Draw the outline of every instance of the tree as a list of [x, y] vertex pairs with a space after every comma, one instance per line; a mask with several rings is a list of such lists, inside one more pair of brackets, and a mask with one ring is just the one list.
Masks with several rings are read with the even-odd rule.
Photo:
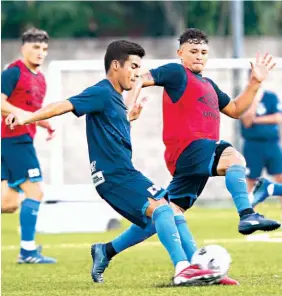
[[[178, 35], [187, 27], [196, 27], [205, 31], [210, 35], [225, 35], [230, 34], [228, 23], [229, 12], [228, 7], [228, 1], [112, 1], [33, 1], [2, 1], [2, 38], [18, 38], [27, 27], [32, 25], [47, 30], [52, 38], [59, 38], [99, 36], [173, 36]], [[246, 35], [278, 35], [282, 33], [282, 1], [244, 1], [245, 17], [244, 27]]]

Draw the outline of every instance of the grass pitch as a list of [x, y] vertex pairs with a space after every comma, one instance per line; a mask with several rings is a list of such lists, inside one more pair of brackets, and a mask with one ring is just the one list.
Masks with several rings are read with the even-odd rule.
[[[213, 296], [246, 295], [251, 296], [282, 295], [282, 228], [270, 233], [257, 232], [255, 235], [246, 237], [241, 235], [237, 232], [238, 217], [233, 209], [206, 209], [194, 207], [187, 215], [189, 225], [199, 246], [215, 243], [224, 246], [231, 254], [233, 261], [229, 274], [233, 278], [240, 281], [241, 286], [177, 287], [179, 288], [169, 287], [171, 277], [173, 273], [173, 268], [166, 252], [159, 242], [156, 236], [139, 245], [129, 249], [114, 258], [105, 273], [104, 277], [106, 284], [93, 284], [90, 275], [91, 262], [90, 247], [93, 242], [107, 242], [113, 238], [129, 225], [125, 220], [120, 230], [101, 234], [79, 234], [37, 235], [37, 242], [43, 245], [43, 254], [55, 257], [59, 260], [56, 265], [19, 265], [15, 263], [18, 253], [19, 236], [18, 231], [18, 214], [2, 214], [2, 296], [9, 296], [109, 296], [121, 296], [186, 295]], [[281, 210], [278, 204], [260, 206], [259, 211], [270, 218], [281, 219]]]

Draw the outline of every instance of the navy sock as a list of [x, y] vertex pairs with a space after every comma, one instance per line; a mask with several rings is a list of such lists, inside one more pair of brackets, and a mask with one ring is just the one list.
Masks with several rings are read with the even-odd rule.
[[116, 255], [117, 253], [114, 248], [112, 244], [112, 242], [110, 242], [105, 245], [105, 250], [107, 258], [110, 259]]
[[194, 239], [191, 232], [190, 231], [184, 216], [182, 215], [178, 215], [174, 217], [177, 228], [180, 235], [182, 246], [184, 250], [188, 260], [189, 261], [191, 262], [192, 257], [195, 252], [197, 249], [197, 247]]
[[182, 247], [180, 237], [174, 219], [174, 215], [173, 211], [169, 205], [162, 205], [154, 210], [152, 217], [152, 219], [155, 223], [156, 231], [161, 242], [168, 252], [175, 267], [178, 262], [183, 261], [187, 261], [187, 257]]
[[245, 174], [245, 167], [240, 165], [234, 165], [230, 167], [229, 167], [226, 172], [226, 186], [229, 192], [230, 192], [233, 199], [236, 207], [239, 214], [244, 210], [249, 209], [253, 213], [252, 207], [250, 203], [248, 195], [246, 179]]
[[20, 215], [21, 235], [21, 240], [24, 241], [34, 241], [35, 235], [35, 229], [37, 220], [37, 216], [40, 204], [40, 202], [29, 198], [25, 198], [27, 199], [24, 199], [21, 205]]

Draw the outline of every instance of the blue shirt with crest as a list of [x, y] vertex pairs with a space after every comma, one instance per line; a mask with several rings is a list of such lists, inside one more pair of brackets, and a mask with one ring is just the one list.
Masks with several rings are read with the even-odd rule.
[[[280, 136], [279, 135], [279, 124], [256, 124], [256, 123], [247, 128], [241, 123], [241, 129], [242, 135], [245, 140], [262, 141], [279, 141]], [[277, 113], [282, 111], [282, 107], [276, 94], [269, 91], [265, 91], [261, 100], [257, 105], [256, 114], [257, 117], [269, 115]]]

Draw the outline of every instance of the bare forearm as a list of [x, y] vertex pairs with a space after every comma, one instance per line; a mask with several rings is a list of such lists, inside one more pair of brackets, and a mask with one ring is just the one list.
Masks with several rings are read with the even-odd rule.
[[269, 115], [268, 115], [257, 117], [254, 118], [253, 123], [258, 124], [281, 124], [282, 122], [282, 114], [278, 113], [273, 114]]
[[150, 72], [150, 71], [143, 69], [140, 73], [140, 78], [136, 82], [134, 85], [134, 86], [131, 91], [129, 91], [127, 96], [125, 100], [125, 103], [128, 109], [132, 109], [130, 108], [135, 104], [140, 93], [142, 88], [150, 86], [154, 86], [155, 84], [154, 80]]
[[250, 82], [245, 90], [238, 96], [234, 99], [234, 103], [236, 107], [236, 112], [238, 117], [242, 115], [251, 105], [260, 87], [260, 83], [256, 82]]
[[[73, 108], [70, 102], [65, 101], [63, 102], [58, 102], [52, 103], [46, 106], [34, 113], [27, 119], [25, 120], [25, 124], [41, 121], [69, 112], [73, 110]], [[67, 106], [66, 104], [67, 102]]]
[[135, 102], [136, 102], [139, 95], [141, 91], [143, 82], [142, 80], [138, 80], [134, 85], [134, 86], [128, 93], [125, 99], [125, 104], [129, 110], [131, 109]]

